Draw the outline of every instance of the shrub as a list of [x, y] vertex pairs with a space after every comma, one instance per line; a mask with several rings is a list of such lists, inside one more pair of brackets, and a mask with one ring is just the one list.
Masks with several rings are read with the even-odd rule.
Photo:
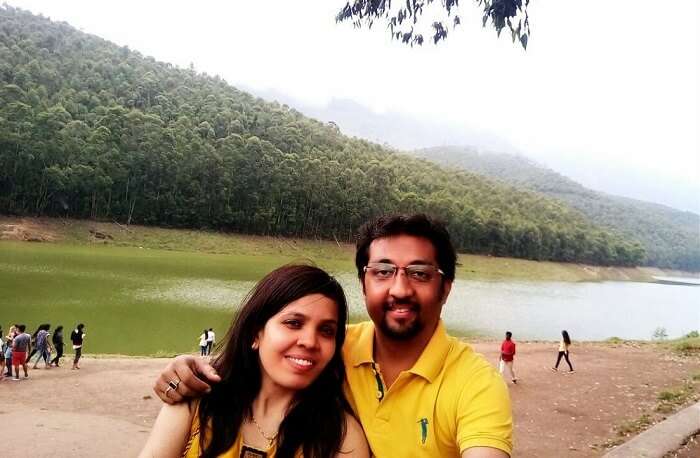
[[654, 331], [652, 335], [652, 339], [655, 340], [664, 340], [669, 336], [665, 327], [657, 327]]

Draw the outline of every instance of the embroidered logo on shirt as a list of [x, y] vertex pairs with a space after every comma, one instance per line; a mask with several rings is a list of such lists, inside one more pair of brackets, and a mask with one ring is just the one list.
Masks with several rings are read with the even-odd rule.
[[417, 422], [418, 424], [419, 422], [421, 429], [421, 443], [424, 445], [427, 439], [428, 429], [428, 419], [424, 417]]

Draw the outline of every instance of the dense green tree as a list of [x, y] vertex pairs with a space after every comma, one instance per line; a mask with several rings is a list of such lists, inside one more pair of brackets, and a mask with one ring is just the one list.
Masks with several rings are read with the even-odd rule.
[[628, 239], [599, 228], [567, 205], [534, 192], [518, 190], [475, 174], [411, 158], [366, 141], [342, 135], [336, 127], [310, 119], [284, 105], [266, 102], [233, 88], [220, 79], [145, 58], [138, 53], [13, 7], [0, 7], [0, 163], [0, 213], [61, 216], [178, 227], [206, 228], [245, 233], [331, 239], [350, 241], [361, 223], [376, 215], [395, 212], [427, 212], [445, 219], [460, 250], [494, 255], [615, 265], [634, 265], [644, 261], [645, 251]]

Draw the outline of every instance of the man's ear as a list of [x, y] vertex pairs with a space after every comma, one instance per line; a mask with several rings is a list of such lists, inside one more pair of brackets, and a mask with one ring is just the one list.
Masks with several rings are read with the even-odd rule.
[[445, 279], [442, 283], [442, 290], [441, 305], [444, 305], [450, 293], [452, 285], [452, 280]]

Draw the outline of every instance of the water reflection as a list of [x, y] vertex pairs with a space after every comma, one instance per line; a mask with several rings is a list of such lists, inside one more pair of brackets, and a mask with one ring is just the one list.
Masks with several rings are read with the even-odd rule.
[[655, 329], [659, 327], [664, 327], [671, 339], [700, 328], [700, 287], [646, 283], [624, 282], [576, 283], [552, 282], [488, 282], [456, 280], [450, 298], [443, 312], [443, 317], [448, 325], [462, 329], [473, 329], [485, 334], [499, 337], [505, 330], [510, 330], [521, 339], [540, 339], [557, 340], [562, 329], [567, 329], [575, 339], [588, 340], [600, 340], [615, 336], [627, 339], [650, 339]]

